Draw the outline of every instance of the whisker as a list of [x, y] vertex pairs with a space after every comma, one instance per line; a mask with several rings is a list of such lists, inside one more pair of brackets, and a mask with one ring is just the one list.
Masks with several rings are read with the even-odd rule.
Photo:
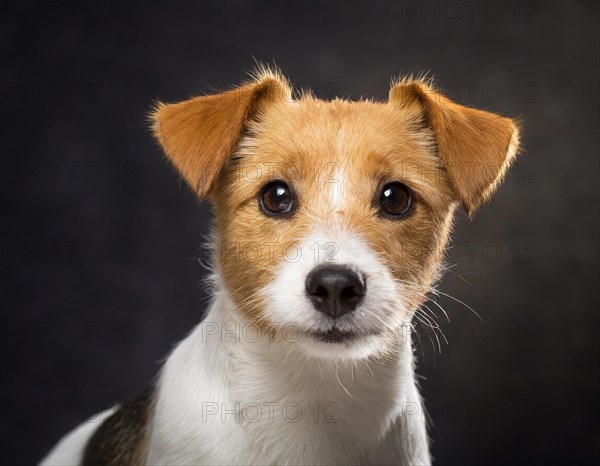
[[336, 361], [336, 369], [335, 373], [336, 377], [337, 380], [340, 385], [348, 395], [350, 398], [354, 398], [352, 396], [345, 387], [340, 380], [338, 374], [338, 364]]
[[483, 324], [485, 322], [482, 318], [473, 308], [462, 301], [446, 293], [439, 291], [435, 292], [438, 293], [451, 299], [463, 305], [473, 312], [479, 319]]
[[[435, 329], [439, 331], [439, 332], [442, 336], [446, 344], [448, 344], [449, 343], [447, 339], [440, 326], [438, 325], [436, 325]], [[423, 305], [428, 309], [429, 309], [425, 304]]]
[[[438, 344], [439, 351], [441, 354], [441, 344], [436, 332], [435, 332], [434, 328], [431, 323], [427, 323], [420, 317], [418, 313], [415, 313], [415, 317], [424, 325], [429, 326], [433, 331], [434, 329], [433, 333], [436, 339]], [[435, 347], [432, 338], [431, 340], [431, 335], [427, 334], [434, 347], [434, 351], [435, 351]]]
[[441, 310], [445, 316], [448, 322], [450, 322], [449, 316], [448, 315], [442, 306], [434, 300], [432, 299], [428, 301], [430, 301], [431, 302], [441, 309]]
[[[481, 295], [474, 285], [471, 282], [464, 278], [464, 275], [468, 274], [467, 273], [459, 274], [453, 271], [449, 268], [447, 270], [455, 276], [463, 281], [477, 294], [480, 299]], [[474, 272], [470, 274], [475, 274]]]

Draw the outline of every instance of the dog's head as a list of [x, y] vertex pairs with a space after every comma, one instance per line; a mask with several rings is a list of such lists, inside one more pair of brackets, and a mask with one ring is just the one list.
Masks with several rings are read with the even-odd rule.
[[274, 335], [292, 327], [299, 333], [298, 343], [304, 352], [321, 357], [362, 357], [388, 350], [395, 334], [410, 321], [437, 278], [457, 205], [462, 204], [470, 217], [495, 189], [518, 150], [518, 129], [511, 119], [454, 104], [421, 79], [394, 82], [387, 102], [333, 100], [326, 102], [305, 94], [295, 100], [288, 82], [275, 72], [263, 71], [251, 82], [225, 93], [199, 97], [175, 104], [159, 104], [153, 114], [155, 134], [168, 157], [200, 199], [209, 198], [215, 207], [220, 245], [215, 264], [241, 315]]

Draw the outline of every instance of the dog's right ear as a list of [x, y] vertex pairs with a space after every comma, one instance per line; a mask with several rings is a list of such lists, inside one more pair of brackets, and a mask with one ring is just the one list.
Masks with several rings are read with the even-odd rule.
[[158, 103], [150, 117], [153, 125], [153, 133], [169, 159], [201, 200], [210, 192], [216, 178], [223, 168], [228, 158], [234, 151], [249, 121], [263, 110], [265, 105], [272, 103], [291, 99], [291, 89], [284, 78], [272, 72], [266, 72], [250, 83], [220, 94], [196, 97], [179, 103], [171, 104]]

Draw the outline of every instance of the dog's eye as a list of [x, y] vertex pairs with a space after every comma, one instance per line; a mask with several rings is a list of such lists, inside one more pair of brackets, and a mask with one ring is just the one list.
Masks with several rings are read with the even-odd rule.
[[291, 190], [283, 181], [273, 181], [265, 186], [262, 190], [259, 199], [262, 210], [269, 215], [282, 215], [291, 212], [295, 204], [295, 200]]
[[393, 182], [383, 186], [380, 197], [379, 202], [381, 210], [386, 216], [397, 217], [404, 216], [410, 211], [412, 204], [412, 197], [409, 188], [405, 185], [399, 182]]

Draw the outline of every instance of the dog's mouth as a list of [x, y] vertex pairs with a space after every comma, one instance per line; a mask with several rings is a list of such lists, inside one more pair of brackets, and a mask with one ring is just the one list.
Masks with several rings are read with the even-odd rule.
[[370, 335], [375, 335], [379, 332], [374, 332], [366, 333], [362, 332], [346, 331], [341, 330], [335, 327], [334, 327], [326, 331], [314, 331], [310, 333], [316, 342], [336, 344], [347, 343], [353, 342]]

